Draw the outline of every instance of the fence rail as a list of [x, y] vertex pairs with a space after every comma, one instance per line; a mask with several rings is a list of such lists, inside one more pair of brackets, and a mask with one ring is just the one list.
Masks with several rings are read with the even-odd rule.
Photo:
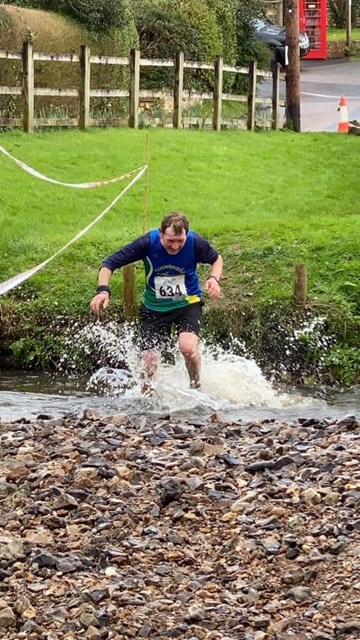
[[[246, 126], [247, 130], [255, 130], [256, 105], [269, 104], [269, 100], [260, 99], [256, 94], [258, 78], [272, 79], [272, 97], [270, 101], [271, 117], [271, 127], [276, 130], [279, 126], [279, 94], [280, 72], [279, 65], [274, 64], [271, 72], [258, 70], [256, 62], [252, 62], [248, 68], [224, 65], [222, 57], [218, 56], [213, 64], [193, 61], [185, 61], [183, 52], [178, 52], [173, 60], [144, 59], [140, 57], [140, 50], [132, 49], [128, 57], [105, 56], [91, 55], [88, 45], [81, 45], [79, 54], [58, 54], [35, 52], [30, 42], [24, 42], [22, 51], [10, 51], [0, 50], [0, 60], [21, 60], [21, 86], [0, 86], [0, 96], [23, 96], [23, 114], [21, 120], [23, 129], [30, 134], [38, 126], [59, 126], [59, 121], [64, 126], [78, 126], [81, 130], [104, 122], [100, 119], [90, 117], [90, 98], [127, 98], [129, 102], [129, 115], [127, 123], [130, 128], [138, 128], [141, 103], [147, 100], [173, 98], [172, 122], [168, 126], [181, 128], [194, 121], [208, 123], [208, 118], [189, 118], [184, 116], [184, 99], [192, 99], [213, 101], [211, 125], [217, 131], [235, 121], [222, 118], [223, 101], [246, 102], [248, 107]], [[79, 88], [49, 88], [35, 86], [36, 69], [34, 63], [38, 61], [76, 63], [79, 67]], [[39, 96], [66, 97], [77, 98], [79, 105], [79, 118], [35, 118], [35, 98]], [[91, 89], [91, 64], [102, 65], [119, 65], [129, 68], [129, 89]], [[140, 73], [143, 67], [171, 68], [175, 71], [172, 91], [168, 90], [149, 91], [140, 89]], [[214, 71], [214, 85], [212, 93], [189, 91], [184, 88], [184, 73], [185, 69]], [[247, 95], [236, 95], [223, 92], [224, 73], [239, 74], [247, 76], [249, 89]], [[19, 118], [0, 117], [0, 127], [19, 126]], [[116, 118], [117, 123], [124, 120]]]

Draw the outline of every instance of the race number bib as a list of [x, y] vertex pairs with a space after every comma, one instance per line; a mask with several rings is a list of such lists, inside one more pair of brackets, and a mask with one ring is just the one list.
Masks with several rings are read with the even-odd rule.
[[187, 296], [187, 292], [185, 284], [185, 275], [178, 275], [176, 276], [158, 276], [154, 278], [155, 286], [156, 298], [159, 299], [186, 297]]

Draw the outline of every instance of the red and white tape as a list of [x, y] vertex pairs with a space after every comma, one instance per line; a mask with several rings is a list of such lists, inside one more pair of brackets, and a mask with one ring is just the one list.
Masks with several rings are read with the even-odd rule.
[[0, 146], [0, 150], [7, 156], [16, 162], [16, 164], [35, 177], [66, 187], [89, 189], [104, 186], [124, 179], [136, 174], [131, 181], [112, 201], [93, 221], [82, 230], [65, 245], [49, 258], [36, 266], [21, 273], [1, 283], [0, 284], [0, 295], [3, 295], [12, 289], [25, 281], [33, 275], [41, 270], [54, 259], [62, 253], [75, 242], [83, 236], [113, 208], [116, 204], [135, 183], [143, 176], [147, 169], [147, 164], [122, 176], [105, 181], [90, 182], [77, 184], [60, 182], [47, 177], [10, 155], [4, 148]]
[[123, 175], [111, 179], [105, 180], [81, 183], [72, 183], [62, 182], [44, 175], [20, 160], [11, 155], [5, 148], [0, 145], [0, 152], [12, 160], [21, 168], [33, 176], [53, 184], [72, 188], [85, 189], [91, 189], [104, 186], [121, 181], [140, 171], [141, 168], [135, 169]]

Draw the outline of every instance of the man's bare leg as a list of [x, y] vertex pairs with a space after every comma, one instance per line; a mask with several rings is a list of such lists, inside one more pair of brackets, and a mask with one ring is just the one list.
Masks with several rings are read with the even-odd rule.
[[179, 336], [179, 348], [185, 360], [185, 364], [189, 375], [191, 388], [200, 388], [201, 384], [200, 382], [201, 366], [201, 358], [198, 347], [199, 338], [195, 333], [187, 332], [182, 332]]
[[151, 351], [144, 351], [141, 357], [141, 369], [140, 373], [141, 385], [141, 393], [144, 395], [150, 395], [153, 389], [152, 380], [156, 374], [160, 363], [160, 356], [157, 352]]

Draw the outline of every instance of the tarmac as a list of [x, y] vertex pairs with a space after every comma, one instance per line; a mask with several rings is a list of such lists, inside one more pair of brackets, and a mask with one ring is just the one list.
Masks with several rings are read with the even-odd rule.
[[337, 131], [339, 117], [338, 108], [340, 97], [345, 96], [347, 105], [349, 120], [360, 120], [360, 60], [351, 60], [347, 58], [328, 60], [301, 60], [301, 128], [302, 132], [311, 131]]
[[[360, 60], [351, 60], [348, 58], [321, 60], [301, 60], [300, 79], [300, 90], [301, 132], [337, 132], [339, 117], [338, 107], [341, 95], [346, 98], [349, 121], [354, 120], [360, 120]], [[257, 86], [257, 96], [265, 98], [271, 98], [272, 92], [272, 84], [270, 80], [266, 80]], [[279, 119], [280, 125], [285, 117], [285, 109], [286, 87], [285, 80], [280, 80], [280, 115]]]

